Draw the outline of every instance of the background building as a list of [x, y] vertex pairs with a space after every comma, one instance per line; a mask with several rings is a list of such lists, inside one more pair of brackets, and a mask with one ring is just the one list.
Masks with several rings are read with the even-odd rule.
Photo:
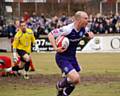
[[15, 18], [13, 17], [23, 16], [24, 12], [28, 12], [31, 16], [34, 11], [38, 16], [42, 14], [40, 13], [44, 13], [47, 16], [62, 15], [60, 14], [72, 15], [75, 11], [80, 10], [84, 10], [88, 12], [89, 14], [93, 14], [94, 15], [98, 13], [103, 13], [101, 14], [107, 15], [111, 13], [117, 13], [115, 12], [119, 13], [120, 6], [119, 1], [120, 3], [120, 0], [0, 0], [0, 13], [1, 15], [5, 15], [6, 17], [10, 17]]

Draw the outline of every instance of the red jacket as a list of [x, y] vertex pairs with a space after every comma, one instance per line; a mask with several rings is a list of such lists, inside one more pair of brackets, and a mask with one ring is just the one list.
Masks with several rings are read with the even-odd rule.
[[0, 64], [0, 68], [8, 68], [12, 66], [11, 62], [11, 58], [7, 56], [0, 56], [0, 60], [3, 60], [4, 62], [4, 64]]

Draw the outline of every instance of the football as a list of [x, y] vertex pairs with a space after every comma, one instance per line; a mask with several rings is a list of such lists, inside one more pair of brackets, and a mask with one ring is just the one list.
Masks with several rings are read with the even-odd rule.
[[60, 36], [56, 38], [56, 41], [57, 47], [62, 47], [63, 49], [67, 49], [69, 46], [69, 39], [66, 37], [64, 36]]

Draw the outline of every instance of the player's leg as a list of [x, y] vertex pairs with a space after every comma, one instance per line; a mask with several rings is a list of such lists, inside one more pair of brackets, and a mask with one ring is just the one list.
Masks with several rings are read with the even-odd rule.
[[58, 91], [58, 92], [57, 96], [66, 96], [70, 95], [70, 93], [74, 90], [75, 86], [74, 84], [70, 83], [69, 82], [67, 79], [68, 78], [65, 78], [63, 79], [58, 82], [57, 83], [56, 87]]
[[75, 88], [76, 84], [79, 84], [80, 82], [80, 77], [78, 72], [75, 71], [77, 70], [72, 69], [74, 70], [72, 70], [67, 74], [67, 78], [69, 78], [68, 82], [70, 82], [70, 83], [63, 91], [64, 94], [67, 95], [65, 94], [70, 95]]
[[30, 64], [30, 55], [26, 54], [24, 54], [23, 57], [25, 63], [24, 67], [25, 71], [24, 76], [25, 79], [29, 79], [28, 73]]
[[64, 88], [63, 92], [63, 96], [68, 96], [72, 93], [75, 88], [75, 85], [72, 84], [68, 86], [69, 87]]
[[[8, 67], [5, 71], [7, 72], [14, 71], [18, 72], [18, 70], [23, 69], [19, 64], [22, 63], [20, 61], [20, 57], [18, 57], [18, 61], [15, 63], [14, 61], [14, 65], [10, 67], [9, 68], [7, 64], [7, 68]], [[12, 63], [8, 63], [12, 61], [8, 60], [7, 63], [11, 64]]]
[[[76, 59], [70, 61], [72, 65], [74, 68], [74, 69], [70, 71], [67, 75], [67, 78], [71, 78], [70, 79], [71, 84], [63, 90], [63, 93], [67, 93], [65, 94], [70, 95], [75, 88], [75, 85], [79, 83], [80, 83], [80, 77], [78, 72], [82, 69], [81, 68], [78, 63]], [[74, 76], [75, 76], [75, 77], [74, 78]]]
[[[17, 52], [20, 57], [20, 59], [23, 63], [24, 61], [24, 65], [21, 66], [24, 66], [25, 71], [24, 75], [25, 74], [24, 76], [26, 80], [28, 78], [29, 79], [28, 75], [27, 74], [29, 69], [30, 61], [30, 56], [27, 54], [28, 53], [22, 50], [17, 49]], [[24, 68], [22, 67], [17, 64], [16, 65], [7, 69], [6, 68], [6, 72], [10, 72], [11, 70], [14, 71], [18, 72], [20, 70]]]
[[31, 67], [30, 71], [35, 71], [35, 69], [34, 65], [32, 61], [32, 59], [30, 59], [30, 69]]
[[20, 60], [25, 63], [24, 64], [23, 66], [25, 67], [23, 67], [25, 71], [24, 74], [25, 79], [29, 79], [28, 73], [30, 62], [30, 56], [26, 51], [17, 49], [17, 52], [20, 57]]
[[16, 71], [23, 69], [18, 67], [20, 66], [16, 65], [12, 67], [10, 67], [5, 69], [6, 72], [14, 71], [18, 72]]
[[[57, 83], [57, 89], [58, 87], [59, 91], [61, 91], [61, 93], [62, 95], [57, 95], [60, 96], [67, 96], [71, 94], [74, 89], [76, 84], [80, 83], [80, 77], [78, 73], [79, 72], [75, 72], [77, 71], [73, 69], [73, 70], [70, 71], [65, 78], [64, 78]], [[63, 90], [63, 94], [62, 93]], [[59, 94], [60, 94], [60, 93], [59, 93]]]
[[[11, 68], [12, 66], [11, 58], [7, 56], [2, 56], [1, 58], [3, 59], [4, 63], [2, 66], [3, 66], [3, 67], [4, 72], [2, 73], [5, 73], [7, 75], [13, 75], [14, 73]], [[9, 71], [5, 71], [8, 69], [10, 68], [10, 70]]]
[[[70, 95], [70, 93], [74, 90], [76, 83], [77, 85], [80, 81], [80, 77], [78, 72], [77, 71], [80, 71], [79, 65], [78, 68], [79, 70], [76, 71], [76, 68], [75, 69], [73, 65], [72, 67], [72, 63], [73, 63], [75, 62], [71, 62], [67, 60], [60, 60], [56, 62], [58, 63], [58, 65], [62, 71], [66, 74], [66, 77], [61, 80], [57, 83], [57, 89], [59, 89], [58, 94], [58, 96], [66, 96]], [[62, 93], [63, 90], [63, 95]]]
[[[15, 63], [13, 64], [15, 65], [19, 65], [20, 69], [21, 67], [22, 69], [24, 64], [22, 63], [26, 61], [23, 59], [23, 56], [22, 58], [18, 57], [18, 61]], [[32, 59], [30, 59], [30, 69], [31, 67], [30, 71], [35, 71], [35, 69], [34, 65], [32, 61]], [[31, 58], [31, 57], [30, 56], [30, 58]]]

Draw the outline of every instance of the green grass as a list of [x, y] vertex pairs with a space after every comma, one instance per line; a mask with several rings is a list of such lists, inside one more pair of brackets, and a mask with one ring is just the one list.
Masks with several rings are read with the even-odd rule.
[[[117, 82], [109, 82], [107, 83], [101, 83], [93, 84], [95, 83], [91, 84], [92, 83], [88, 84], [90, 83], [86, 84], [83, 84], [76, 87], [76, 91], [75, 89], [71, 95], [72, 96], [120, 96], [120, 84]], [[32, 85], [34, 86], [28, 86], [30, 87], [26, 86], [16, 85], [17, 86], [8, 85], [4, 86], [6, 85], [2, 86], [4, 85], [0, 86], [0, 96], [56, 96], [55, 93], [56, 95], [56, 91], [54, 87], [55, 86], [41, 86], [43, 87], [36, 86]]]
[[103, 83], [93, 84], [89, 84], [78, 86], [75, 91], [74, 93], [73, 91], [73, 96], [120, 96], [120, 84], [117, 83], [119, 82], [116, 82], [112, 83], [114, 82], [111, 82], [107, 83]]
[[[113, 73], [117, 74], [118, 73], [119, 75], [120, 71], [120, 54], [118, 53], [102, 53], [94, 54], [96, 53], [92, 54], [88, 53], [89, 54], [82, 53], [78, 53], [80, 54], [77, 54], [78, 61], [82, 68], [81, 74], [104, 74]], [[36, 67], [36, 71], [37, 73], [46, 74], [55, 74], [60, 73], [60, 71], [56, 64], [55, 59], [54, 53], [32, 53], [32, 55], [33, 63], [34, 63]], [[10, 53], [0, 53], [0, 55], [4, 55], [11, 56], [13, 55]]]
[[[120, 76], [120, 54], [118, 53], [97, 53], [91, 54], [79, 53], [81, 54], [77, 54], [78, 60], [82, 67], [81, 75], [85, 75], [89, 76], [96, 75], [101, 75], [108, 76], [106, 75], [116, 76]], [[42, 86], [37, 86], [33, 84], [29, 86], [27, 85], [22, 86], [18, 84], [8, 84], [10, 85], [5, 84], [1, 84], [0, 87], [0, 96], [56, 96], [56, 91], [54, 85], [46, 86], [48, 85]], [[101, 82], [93, 83], [87, 82], [77, 86], [75, 91], [73, 92], [71, 96], [120, 96], [120, 81], [117, 82], [113, 81], [114, 82], [99, 83]], [[35, 75], [36, 73], [45, 74], [50, 74], [48, 75], [55, 74], [60, 74], [60, 71], [55, 62], [54, 55], [56, 54], [52, 53], [32, 53], [33, 62], [34, 62], [36, 69]], [[10, 53], [0, 53], [0, 55], [4, 55], [11, 56], [13, 55]]]
[[82, 73], [85, 73], [90, 74], [88, 73], [98, 74], [99, 72], [99, 74], [118, 73], [119, 75], [120, 71], [120, 61], [119, 57], [120, 59], [120, 54], [118, 53], [100, 53], [96, 54], [78, 54], [78, 61], [80, 62], [83, 69]]
[[[26, 86], [23, 86], [19, 85], [15, 86], [10, 85], [7, 87], [3, 86], [5, 87], [0, 87], [1, 92], [0, 90], [0, 96], [51, 96], [48, 94], [55, 95], [55, 88], [52, 86], [45, 86], [41, 87], [37, 86], [28, 86], [30, 87]], [[3, 91], [4, 90], [6, 91]]]

